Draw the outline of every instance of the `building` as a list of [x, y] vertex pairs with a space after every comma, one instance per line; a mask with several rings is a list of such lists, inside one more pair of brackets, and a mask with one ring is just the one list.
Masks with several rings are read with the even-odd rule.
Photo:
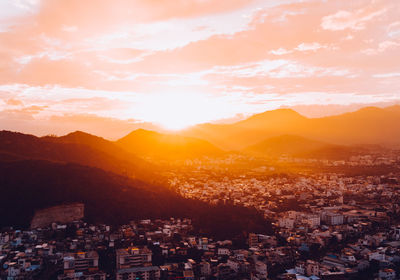
[[291, 229], [295, 228], [294, 227], [295, 220], [290, 218], [280, 218], [278, 221], [279, 227], [284, 228]]
[[119, 269], [116, 274], [116, 279], [119, 280], [133, 280], [137, 279], [146, 280], [157, 280], [161, 278], [161, 274], [160, 269], [158, 266], [148, 266], [146, 267], [133, 267], [129, 268]]
[[267, 264], [263, 262], [259, 261], [256, 261], [255, 264], [255, 272], [253, 273], [251, 278], [254, 279], [259, 279], [259, 280], [263, 279], [267, 279], [268, 275], [267, 268]]
[[324, 217], [325, 222], [329, 225], [339, 225], [343, 224], [344, 218], [342, 214], [336, 213], [326, 213]]
[[202, 276], [207, 276], [211, 275], [211, 266], [209, 262], [203, 261], [200, 264], [200, 272]]
[[249, 242], [249, 247], [257, 247], [259, 243], [259, 239], [257, 234], [253, 233], [249, 233], [248, 244]]
[[309, 276], [313, 276], [311, 275], [318, 276], [319, 274], [319, 263], [311, 260], [307, 260], [306, 267], [306, 275]]
[[106, 274], [98, 270], [98, 261], [99, 257], [97, 251], [89, 251], [91, 252], [86, 252], [66, 253], [63, 259], [64, 273], [65, 274], [58, 276], [59, 280], [69, 279], [74, 280], [74, 279], [87, 280], [106, 280]]
[[318, 227], [320, 224], [320, 217], [317, 215], [308, 215], [305, 220], [306, 223], [312, 228]]
[[134, 247], [130, 247], [126, 249], [118, 249], [116, 252], [116, 268], [117, 266], [116, 279], [119, 280], [131, 280], [135, 279], [150, 280], [155, 280], [160, 279], [161, 275], [160, 267], [156, 266], [152, 266], [152, 253], [147, 247], [141, 248]]
[[141, 248], [133, 247], [129, 247], [131, 248], [123, 249], [118, 249], [116, 252], [116, 262], [117, 270], [120, 269], [135, 267], [144, 266], [151, 266], [152, 258], [152, 252], [146, 247], [139, 249]]
[[379, 271], [379, 279], [386, 280], [392, 280], [396, 279], [396, 274], [394, 270], [392, 269], [382, 269], [380, 270]]

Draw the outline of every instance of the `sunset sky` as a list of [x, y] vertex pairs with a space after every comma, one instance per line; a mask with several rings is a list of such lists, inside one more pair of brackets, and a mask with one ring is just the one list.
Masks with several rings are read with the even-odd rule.
[[136, 127], [155, 128], [151, 123], [162, 128], [175, 130], [199, 123], [214, 121], [225, 122], [236, 120], [255, 113], [282, 107], [292, 107], [307, 116], [313, 117], [344, 112], [368, 105], [386, 106], [400, 103], [400, 0], [374, 1], [362, 0], [358, 1], [224, 0], [56, 0], [0, 0], [0, 128], [44, 135], [50, 133], [60, 134], [79, 129], [110, 138], [120, 137]]

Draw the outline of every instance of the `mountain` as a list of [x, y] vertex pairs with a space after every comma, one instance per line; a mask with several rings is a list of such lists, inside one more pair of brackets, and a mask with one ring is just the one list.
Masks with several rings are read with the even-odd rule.
[[41, 138], [31, 135], [7, 131], [0, 131], [0, 159], [36, 159], [53, 161], [58, 162], [66, 162], [99, 168], [119, 174], [144, 179], [155, 178], [153, 172], [153, 166], [145, 161], [123, 150], [113, 143], [102, 138], [80, 132], [73, 133], [62, 137], [45, 137]]
[[222, 154], [223, 152], [210, 143], [206, 141], [195, 138], [169, 134], [162, 134], [157, 132], [139, 129], [120, 139], [116, 142], [120, 147], [131, 153], [144, 157], [148, 157], [162, 159], [182, 159], [206, 156], [217, 156]]
[[270, 224], [256, 210], [230, 205], [220, 205], [212, 206], [201, 201], [186, 199], [164, 187], [150, 184], [139, 180], [135, 180], [96, 168], [68, 163], [60, 163], [38, 160], [0, 161], [0, 212], [4, 214], [0, 220], [0, 227], [7, 226], [28, 227], [35, 210], [41, 209], [53, 206], [79, 202], [85, 204], [85, 220], [92, 223], [105, 223], [115, 225], [127, 224], [131, 219], [185, 217], [192, 218], [195, 227], [207, 234], [221, 238], [231, 238], [245, 231], [258, 232], [271, 232]]
[[247, 119], [231, 124], [201, 124], [188, 129], [182, 132], [182, 135], [200, 138], [207, 140], [221, 149], [232, 150], [241, 150], [248, 146], [253, 145], [267, 138], [287, 134], [293, 134], [290, 131], [295, 129], [296, 124], [305, 122], [307, 119], [291, 109], [279, 109], [277, 110], [269, 111], [251, 116]]
[[242, 150], [245, 153], [256, 156], [269, 157], [278, 157], [284, 155], [302, 158], [316, 158], [337, 160], [342, 159], [347, 159], [353, 155], [365, 153], [369, 150], [367, 147], [352, 146], [336, 145], [324, 142], [317, 141], [294, 135], [284, 135], [280, 136], [269, 138], [254, 145], [252, 145]]
[[400, 106], [392, 106], [387, 108], [367, 107], [363, 108], [357, 111], [340, 115], [322, 118], [310, 119], [306, 128], [305, 132], [310, 138], [321, 139], [334, 143], [345, 144], [367, 144], [398, 145], [400, 142]]
[[340, 145], [374, 144], [383, 145], [400, 145], [400, 106], [392, 106], [387, 108], [367, 107], [354, 112], [339, 115], [320, 118], [307, 118], [290, 109], [280, 109], [257, 114], [245, 120], [231, 124], [204, 124], [195, 126], [182, 132], [182, 135], [186, 136], [202, 138], [222, 149], [233, 150], [240, 150], [269, 138], [284, 135], [297, 135], [305, 138], [314, 139], [317, 141], [328, 142]]
[[58, 143], [69, 144], [84, 145], [92, 149], [99, 151], [115, 158], [122, 161], [127, 161], [134, 165], [139, 165], [143, 167], [151, 168], [152, 166], [147, 162], [131, 153], [128, 152], [120, 147], [114, 142], [107, 140], [103, 138], [80, 131], [76, 131], [60, 137], [53, 137], [49, 136], [43, 137], [41, 138], [52, 142]]
[[280, 156], [285, 154], [291, 156], [306, 153], [312, 152], [330, 146], [329, 144], [323, 142], [311, 140], [303, 137], [292, 135], [284, 135], [281, 136], [269, 138], [254, 145], [249, 146], [243, 150], [244, 152], [256, 155], [271, 156]]
[[125, 152], [112, 142], [100, 137], [87, 133], [80, 131], [76, 131], [66, 135], [58, 137], [46, 136], [41, 138], [43, 139], [56, 142], [63, 143], [70, 143], [84, 145], [94, 148], [111, 155], [117, 155], [126, 154]]

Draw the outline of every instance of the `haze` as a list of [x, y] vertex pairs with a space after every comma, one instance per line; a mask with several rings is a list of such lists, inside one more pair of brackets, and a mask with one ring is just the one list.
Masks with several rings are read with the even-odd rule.
[[370, 105], [384, 107], [397, 104], [400, 98], [400, 20], [400, 2], [395, 0], [377, 1], [323, 1], [265, 1], [234, 0], [224, 1], [190, 0], [147, 1], [143, 0], [93, 1], [67, 0], [13, 0], [0, 2], [0, 124], [2, 128], [43, 135], [51, 133], [61, 134], [78, 129], [115, 139], [124, 135], [136, 128], [176, 130], [204, 122], [233, 122], [253, 114], [282, 107], [292, 107], [305, 116], [316, 117], [352, 111]]

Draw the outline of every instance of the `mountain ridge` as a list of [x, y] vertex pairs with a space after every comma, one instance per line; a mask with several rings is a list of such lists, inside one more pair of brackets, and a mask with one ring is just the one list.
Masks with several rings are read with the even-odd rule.
[[244, 120], [230, 124], [201, 124], [182, 131], [180, 135], [202, 138], [222, 149], [229, 150], [241, 150], [268, 138], [277, 136], [290, 134], [299, 136], [324, 142], [328, 142], [339, 145], [375, 144], [382, 145], [400, 145], [400, 106], [397, 105], [384, 108], [374, 107], [365, 107], [356, 111], [332, 116], [316, 118], [309, 118], [305, 117], [291, 109], [281, 109], [269, 111], [254, 115]]
[[124, 137], [116, 141], [117, 145], [127, 151], [137, 155], [147, 156], [164, 159], [176, 159], [189, 158], [203, 156], [215, 156], [220, 155], [224, 152], [205, 140], [192, 137], [187, 137], [176, 134], [163, 134], [158, 132], [141, 129], [133, 131]]
[[[46, 160], [56, 162], [65, 162], [76, 163], [81, 165], [95, 167], [118, 174], [130, 177], [135, 177], [143, 179], [154, 178], [153, 170], [155, 166], [135, 156], [122, 151], [117, 147], [114, 148], [121, 151], [117, 153], [108, 152], [97, 148], [96, 145], [87, 145], [76, 139], [73, 141], [65, 141], [65, 138], [60, 137], [44, 137], [40, 138], [33, 135], [23, 134], [18, 132], [4, 131], [0, 131], [0, 155], [5, 158], [7, 156], [11, 161], [12, 157], [17, 158], [42, 160]], [[97, 139], [96, 136], [88, 134], [86, 135], [92, 139]], [[114, 145], [111, 141], [109, 145]]]
[[360, 154], [362, 152], [368, 152], [368, 147], [338, 145], [314, 140], [295, 135], [280, 135], [282, 136], [272, 137], [250, 146], [241, 151], [245, 153], [256, 156], [265, 157], [273, 157], [288, 156], [300, 158], [313, 158], [342, 160], [347, 159], [354, 155]]

